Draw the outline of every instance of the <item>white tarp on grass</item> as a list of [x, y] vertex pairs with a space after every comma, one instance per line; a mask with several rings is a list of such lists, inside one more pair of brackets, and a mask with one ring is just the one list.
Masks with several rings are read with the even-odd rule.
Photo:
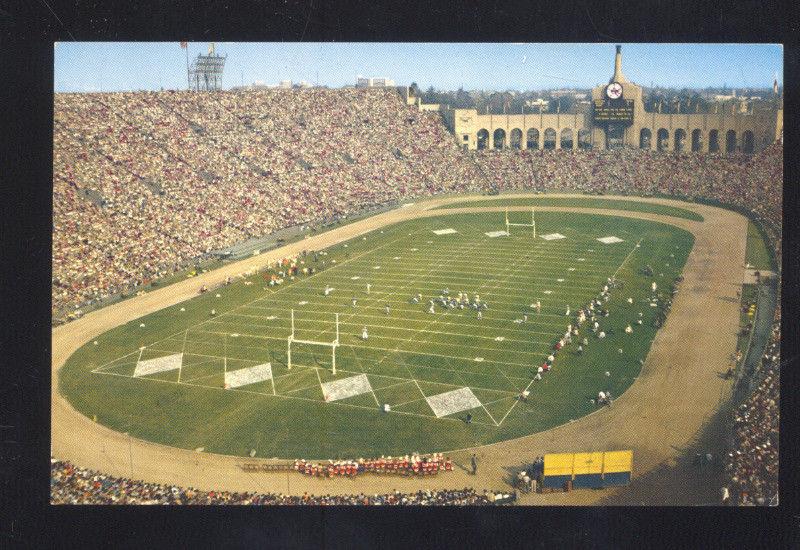
[[322, 384], [322, 390], [325, 401], [335, 401], [351, 397], [372, 391], [367, 375], [363, 374], [329, 382]]
[[455, 229], [451, 228], [447, 228], [445, 229], [437, 230], [433, 230], [433, 233], [437, 235], [441, 235], [454, 234], [458, 232]]
[[438, 418], [481, 406], [482, 404], [468, 387], [467, 387], [432, 396], [426, 397], [426, 400], [436, 416]]
[[606, 236], [608, 237], [598, 238], [597, 240], [605, 244], [612, 244], [621, 242], [625, 242], [623, 240], [615, 236]]
[[548, 241], [553, 240], [558, 240], [566, 238], [565, 236], [559, 233], [550, 233], [552, 234], [541, 235], [540, 237], [543, 239]]
[[508, 236], [508, 232], [503, 230], [498, 230], [500, 231], [493, 231], [487, 232], [484, 234], [491, 238], [494, 238], [502, 236]]
[[225, 372], [225, 388], [227, 389], [239, 387], [252, 384], [271, 379], [273, 378], [271, 367], [271, 363], [267, 363], [259, 365], [231, 371]]
[[148, 360], [142, 361], [138, 361], [133, 376], [135, 377], [144, 376], [177, 369], [181, 367], [182, 363], [183, 353], [176, 354]]

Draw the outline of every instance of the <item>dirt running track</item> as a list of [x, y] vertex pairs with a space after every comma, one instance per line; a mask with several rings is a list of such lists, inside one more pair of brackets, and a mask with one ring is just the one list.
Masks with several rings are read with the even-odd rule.
[[[550, 430], [517, 439], [450, 453], [457, 465], [467, 465], [472, 452], [478, 453], [478, 476], [468, 475], [464, 466], [449, 474], [423, 480], [366, 476], [356, 479], [313, 479], [293, 473], [245, 473], [238, 465], [255, 460], [177, 449], [129, 437], [98, 424], [76, 411], [57, 389], [57, 373], [69, 356], [87, 341], [123, 323], [196, 296], [202, 285], [214, 286], [226, 278], [305, 249], [320, 249], [399, 221], [435, 215], [504, 210], [504, 207], [462, 208], [430, 212], [432, 207], [468, 199], [461, 196], [426, 201], [371, 217], [87, 314], [81, 319], [52, 329], [51, 447], [53, 456], [108, 474], [207, 490], [256, 491], [300, 494], [371, 493], [471, 486], [481, 490], [507, 488], [508, 479], [521, 465], [546, 452], [572, 452], [609, 449], [634, 449], [634, 481], [630, 487], [598, 491], [584, 490], [567, 493], [522, 495], [522, 504], [687, 504], [708, 502], [710, 479], [700, 477], [683, 459], [686, 449], [692, 447], [730, 396], [731, 384], [717, 374], [726, 370], [735, 351], [739, 301], [746, 245], [747, 219], [740, 214], [714, 207], [664, 199], [605, 196], [690, 208], [705, 217], [703, 222], [646, 213], [582, 208], [539, 207], [539, 211], [567, 211], [620, 216], [665, 222], [692, 232], [696, 239], [684, 270], [684, 279], [665, 326], [658, 332], [641, 373], [633, 385], [608, 408]], [[499, 198], [531, 197], [508, 194]], [[473, 200], [486, 200], [486, 196], [475, 196]]]

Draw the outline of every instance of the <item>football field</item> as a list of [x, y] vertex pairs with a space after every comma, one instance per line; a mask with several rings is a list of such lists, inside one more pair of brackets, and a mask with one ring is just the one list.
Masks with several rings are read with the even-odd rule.
[[[652, 304], [650, 283], [656, 282], [663, 300], [682, 268], [694, 240], [687, 231], [645, 220], [572, 213], [536, 213], [536, 239], [531, 228], [513, 225], [507, 236], [502, 212], [431, 217], [393, 225], [323, 251], [310, 251], [298, 258], [298, 276], [269, 287], [264, 273], [252, 273], [196, 298], [111, 330], [75, 353], [61, 371], [60, 388], [77, 409], [113, 429], [167, 445], [238, 455], [323, 458], [443, 451], [518, 437], [565, 423], [597, 410], [591, 400], [602, 390], [619, 397], [636, 378], [656, 331], [654, 321], [661, 306]], [[605, 304], [610, 316], [599, 320], [608, 337], [599, 340], [584, 324], [577, 339], [589, 338], [582, 354], [574, 341], [557, 354], [552, 371], [535, 381], [537, 371], [574, 318], [576, 310], [598, 296], [610, 276], [624, 283]], [[487, 305], [480, 316], [474, 307], [443, 307], [439, 297], [457, 297], [460, 292]], [[529, 223], [531, 212], [511, 212], [511, 223]], [[655, 269], [652, 277], [640, 274], [646, 264]], [[531, 392], [526, 401], [518, 400], [524, 390]], [[287, 356], [291, 334], [291, 369]], [[336, 374], [332, 366], [335, 340]]]

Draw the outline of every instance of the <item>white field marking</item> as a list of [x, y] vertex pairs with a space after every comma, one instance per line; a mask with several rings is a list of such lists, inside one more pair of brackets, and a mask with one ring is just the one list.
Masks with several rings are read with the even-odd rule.
[[563, 282], [566, 280], [563, 278], [559, 278], [555, 280], [558, 282]]
[[612, 276], [612, 278], [615, 278], [617, 274], [618, 273], [633, 254], [637, 248], [640, 248], [640, 245], [643, 240], [643, 238], [642, 237], [628, 254], [623, 261], [616, 270]]
[[[265, 300], [269, 298], [269, 294], [277, 295], [279, 291], [272, 291], [271, 289], [267, 296], [260, 296], [252, 300], [239, 305], [226, 312], [221, 314], [215, 318], [208, 319], [200, 322], [188, 328], [169, 335], [160, 340], [151, 343], [150, 346], [166, 341], [186, 331], [194, 329], [212, 320], [224, 317], [228, 314], [240, 309]], [[344, 265], [359, 259], [363, 256], [370, 254], [405, 239], [405, 237], [400, 237], [391, 241], [355, 256], [340, 263], [335, 267], [339, 268]], [[331, 268], [308, 276], [298, 282], [302, 283], [306, 282], [323, 273], [333, 270], [335, 268]], [[109, 365], [122, 358], [127, 357], [127, 354], [121, 357], [113, 359], [105, 365]], [[290, 287], [284, 287], [281, 289]]]
[[612, 244], [616, 243], [625, 242], [621, 239], [615, 236], [608, 236], [606, 237], [598, 238], [595, 240], [599, 241], [604, 244]]
[[[498, 336], [493, 339], [496, 341], [501, 342], [505, 340], [506, 338], [503, 336]], [[518, 340], [510, 340], [513, 341], [520, 341]]]
[[[387, 296], [392, 296], [396, 295], [401, 291], [416, 284], [416, 280], [410, 280], [404, 285], [397, 288]], [[455, 251], [461, 252], [462, 251], [466, 251], [473, 247], [476, 241], [474, 240], [469, 240], [468, 242], [457, 247]], [[441, 269], [443, 265], [449, 264], [449, 260], [445, 260], [434, 266], [421, 278], [425, 278], [435, 271]], [[375, 303], [373, 302], [383, 299], [379, 297], [374, 297], [367, 300], [367, 303]], [[354, 317], [356, 313], [345, 314], [345, 322]], [[397, 347], [399, 348], [403, 342], [401, 342]], [[324, 334], [324, 330], [320, 335]], [[413, 339], [413, 335], [409, 340]], [[381, 362], [385, 358], [381, 358]]]
[[180, 383], [196, 382], [198, 381], [207, 379], [215, 376], [219, 376], [220, 373], [213, 373], [211, 374], [182, 380]]
[[541, 292], [544, 292], [542, 293], [547, 295], [552, 294], [552, 291], [550, 290], [545, 290]]
[[482, 357], [475, 357], [474, 360], [476, 362], [483, 362], [484, 360], [484, 358]]
[[468, 386], [439, 394], [428, 396], [426, 400], [437, 418], [439, 418], [482, 406], [482, 404]]
[[577, 258], [577, 261], [584, 262], [585, 260], [585, 258]]
[[296, 392], [298, 392], [311, 389], [316, 389], [320, 386], [318, 384], [314, 384], [314, 385], [303, 387], [285, 391], [282, 395], [287, 395]]
[[[507, 253], [501, 256], [496, 255], [486, 256], [481, 255], [476, 250], [471, 250], [469, 256], [453, 258], [452, 265], [454, 266], [452, 271], [459, 273], [457, 268], [463, 266], [473, 268], [477, 264], [483, 265], [490, 264], [498, 264], [505, 261], [514, 256], [520, 256], [528, 250], [519, 249]], [[578, 250], [571, 250], [556, 254], [550, 261], [549, 259], [544, 267], [551, 267], [558, 268], [569, 264], [569, 257], [579, 252]], [[604, 261], [596, 259], [588, 264], [588, 267], [602, 268], [609, 267], [616, 264], [616, 262], [610, 261]], [[427, 267], [413, 267], [417, 264], [405, 264], [401, 267], [392, 268], [396, 271], [404, 267], [406, 272], [413, 271], [424, 271]], [[356, 264], [351, 267], [355, 270], [360, 271], [367, 266], [376, 264], [366, 261]], [[453, 248], [448, 248], [441, 252], [446, 255], [452, 252]], [[474, 273], [472, 271], [460, 273]], [[329, 269], [322, 272], [331, 270]]]
[[396, 256], [392, 258], [395, 260], [400, 260], [401, 258], [400, 256]]
[[302, 301], [298, 302], [298, 305], [305, 305], [309, 303], [308, 301]]
[[377, 265], [373, 267], [373, 270], [377, 270], [381, 269], [381, 266], [379, 265]]
[[[461, 284], [456, 281], [469, 281], [464, 285], [474, 284], [475, 279], [482, 278], [480, 273], [475, 272], [470, 276], [459, 277], [454, 273], [448, 273], [447, 275], [435, 276], [422, 283], [435, 290], [435, 285], [442, 284]], [[503, 286], [497, 288], [509, 291], [520, 291], [524, 289], [529, 289], [531, 284], [535, 284], [539, 281], [551, 281], [553, 277], [561, 273], [560, 270], [547, 274], [543, 274], [534, 276], [530, 275], [526, 275], [510, 277], [508, 279], [516, 279], [523, 283], [519, 286]], [[392, 281], [404, 282], [408, 280], [408, 276], [404, 276], [400, 273], [384, 273], [380, 280], [385, 284], [391, 284]], [[361, 286], [344, 283], [341, 289], [345, 291], [352, 290], [357, 290]], [[587, 290], [591, 287], [579, 285], [577, 288]], [[489, 278], [490, 282], [496, 280], [495, 278]], [[600, 269], [592, 272], [603, 271]], [[319, 288], [324, 291], [324, 286]], [[417, 274], [407, 274], [413, 276]], [[316, 290], [315, 286], [312, 290]]]
[[[273, 398], [295, 400], [325, 405], [323, 401], [302, 397], [282, 395], [282, 394], [275, 395], [238, 388], [230, 390], [226, 390], [221, 387], [209, 386], [200, 384], [186, 383], [178, 383], [180, 382], [153, 378], [136, 378], [138, 380], [179, 385], [185, 385], [209, 390], [238, 392], [269, 397]], [[415, 413], [393, 410], [392, 413], [423, 418], [431, 420], [441, 420], [462, 423], [461, 419], [457, 419], [445, 417], [438, 419], [431, 415], [426, 415]], [[331, 405], [374, 411], [374, 407], [367, 407], [350, 403], [336, 402], [332, 402]], [[115, 376], [127, 378], [134, 378], [130, 376], [106, 372], [96, 373], [111, 376]], [[492, 426], [489, 424], [477, 421], [472, 422]]]
[[489, 237], [492, 238], [496, 238], [502, 236], [506, 236], [510, 235], [504, 230], [498, 230], [500, 231], [495, 231], [485, 232], [484, 234]]
[[[113, 362], [119, 361], [129, 356], [140, 352], [140, 350], [135, 350], [125, 355], [111, 361], [107, 363], [92, 370], [91, 373], [98, 373], [102, 371], [102, 369], [109, 368], [113, 368], [117, 366], [122, 366], [120, 365], [112, 365]], [[134, 364], [136, 363], [131, 363]]]
[[[484, 259], [473, 257], [467, 263], [458, 258], [453, 258], [447, 275], [452, 274], [456, 277], [474, 277], [477, 271], [481, 274], [485, 274], [485, 266], [504, 265], [509, 259]], [[396, 263], [388, 266], [384, 276], [393, 275], [397, 277], [405, 277], [427, 272], [430, 267], [422, 261], [412, 261]], [[541, 271], [534, 274], [542, 277], [552, 276], [568, 267], [574, 267], [574, 262], [571, 258], [555, 259], [543, 263], [537, 266]], [[616, 262], [588, 262], [581, 266], [583, 272], [590, 273], [607, 269], [618, 265], [619, 257]], [[360, 274], [364, 272], [369, 268], [371, 264], [365, 264], [362, 266], [358, 266], [353, 270]], [[448, 251], [443, 251], [441, 255], [447, 255]], [[518, 258], [522, 256], [517, 254]]]
[[577, 269], [573, 267], [571, 267], [567, 269], [569, 270], [567, 271], [573, 272]]
[[[616, 275], [637, 248], [639, 248], [643, 238], [633, 247], [633, 248], [619, 266], [612, 276], [613, 279]], [[502, 424], [514, 408], [518, 402], [518, 400], [515, 400], [512, 405], [500, 421], [498, 426]], [[533, 383], [535, 379], [531, 379], [524, 391], [527, 391]]]
[[[403, 362], [399, 362], [398, 365], [404, 367], [409, 374], [409, 378], [400, 377], [383, 374], [374, 374], [374, 376], [392, 379], [402, 381], [395, 385], [411, 383], [416, 383], [418, 379], [412, 375], [408, 368], [410, 366]], [[437, 367], [410, 365], [411, 367], [422, 368], [430, 370], [445, 371], [453, 374], [464, 375], [487, 376], [485, 372], [480, 372], [466, 371]], [[473, 384], [464, 384], [476, 389], [492, 392], [513, 394], [516, 395], [518, 391], [505, 390], [480, 386]], [[456, 384], [438, 382], [429, 380], [422, 379], [423, 382], [429, 384], [453, 387], [457, 387]], [[347, 374], [357, 375], [366, 374], [362, 372], [336, 368], [337, 370]], [[310, 367], [297, 364], [298, 368], [319, 370], [319, 367]], [[528, 382], [529, 378], [511, 377], [517, 380]], [[276, 378], [280, 378], [288, 375], [283, 375]], [[378, 388], [379, 391], [384, 388]], [[511, 383], [512, 387], [515, 384]]]
[[178, 369], [182, 367], [183, 353], [174, 353], [170, 355], [143, 361], [139, 360], [135, 368], [133, 376], [138, 377], [145, 376]]
[[[273, 315], [271, 315], [266, 317], [263, 319], [270, 320], [276, 320], [277, 318], [277, 316]], [[239, 315], [237, 314], [235, 314], [231, 313], [231, 314], [235, 315]]]
[[[442, 371], [458, 375], [464, 375], [487, 376], [486, 371], [478, 372], [467, 370], [461, 370], [419, 365], [409, 365], [403, 361], [396, 364], [405, 368], [409, 373], [409, 378], [400, 377], [384, 374], [377, 374], [375, 376], [402, 381], [397, 385], [409, 383], [415, 383], [418, 387], [417, 380], [408, 370], [409, 366], [429, 370]], [[293, 369], [297, 368], [299, 370], [274, 377], [273, 382], [274, 387], [274, 380], [303, 374], [309, 370], [315, 370], [320, 384], [322, 384], [319, 372], [320, 368], [316, 366], [308, 366], [299, 364], [293, 364]], [[490, 388], [473, 384], [467, 384], [471, 387], [479, 390], [503, 393], [512, 393], [516, 394], [516, 391], [504, 390], [494, 388]], [[217, 361], [224, 359], [222, 356], [195, 354], [190, 353], [189, 355], [199, 357], [207, 357]], [[337, 371], [348, 374], [359, 375], [366, 374], [362, 371], [354, 371], [345, 369], [337, 368]], [[423, 380], [425, 383], [446, 386], [456, 386], [456, 384], [445, 383], [427, 380]], [[510, 378], [526, 382], [530, 379], [518, 377], [511, 376]], [[235, 360], [257, 363], [257, 360], [241, 359]], [[503, 371], [500, 371], [513, 386], [514, 385], [509, 378]], [[134, 377], [127, 375], [120, 375], [132, 378]]]
[[[418, 322], [422, 321], [428, 318], [429, 314], [423, 312], [422, 309], [401, 307], [398, 303], [393, 306], [393, 313], [406, 313], [419, 316], [407, 317], [393, 314], [391, 318], [395, 320]], [[360, 317], [365, 317], [387, 319], [383, 308], [376, 306], [364, 306]], [[508, 309], [496, 307], [492, 307], [492, 311], [503, 313], [519, 313], [519, 306], [518, 302], [512, 302], [516, 307]], [[463, 315], [467, 315], [473, 310], [458, 310], [458, 312], [448, 310], [451, 319], [461, 319]], [[328, 316], [336, 310], [327, 309], [308, 309], [303, 311], [310, 313], [315, 313]], [[537, 314], [537, 318], [546, 318], [561, 319], [563, 315], [544, 312]], [[495, 326], [490, 324], [494, 322], [505, 323], [506, 319], [498, 320], [494, 320], [490, 318], [486, 318], [481, 326]], [[231, 315], [237, 317], [244, 317], [263, 320], [263, 317], [256, 315], [237, 313]], [[561, 300], [553, 299], [544, 299], [543, 306], [550, 304], [561, 304]], [[450, 324], [459, 326], [463, 326], [463, 322], [459, 320], [452, 323], [443, 321], [444, 324]], [[550, 324], [535, 321], [531, 324], [537, 325], [550, 326]], [[209, 323], [212, 325], [222, 324], [227, 327], [227, 321]], [[367, 311], [375, 311], [375, 315], [363, 313]], [[546, 334], [550, 335], [550, 333], [538, 332], [533, 331], [534, 334]], [[386, 323], [381, 323], [381, 326], [387, 326]], [[534, 303], [529, 306], [534, 308]], [[322, 307], [322, 303], [317, 305]], [[491, 303], [495, 304], [495, 300]], [[587, 296], [593, 296], [593, 294]]]
[[272, 379], [273, 375], [270, 362], [254, 366], [225, 372], [225, 385], [229, 387], [228, 389], [256, 383]]
[[425, 396], [422, 398], [418, 398], [413, 400], [407, 401], [397, 404], [391, 404], [392, 408], [396, 408], [399, 407], [418, 402], [426, 400]]
[[358, 276], [353, 276], [352, 275], [351, 280], [358, 280], [362, 277]]
[[411, 248], [410, 250], [413, 252], [418, 251], [418, 248]]
[[567, 237], [559, 233], [550, 233], [552, 234], [540, 235], [541, 240], [542, 239], [548, 241], [559, 240], [564, 239]]
[[445, 228], [447, 229], [433, 230], [432, 232], [437, 235], [445, 235], [458, 233], [455, 229], [451, 228]]
[[[467, 362], [473, 362], [474, 358], [470, 357], [454, 356], [431, 352], [421, 353], [417, 351], [397, 349], [374, 346], [360, 346], [356, 348], [354, 346], [342, 345], [339, 347], [345, 347], [350, 349], [365, 349], [400, 353], [412, 355], [433, 356], [459, 360]], [[485, 362], [493, 364], [518, 367], [530, 367], [530, 363], [517, 363], [506, 361], [499, 361], [486, 358]], [[415, 367], [442, 370], [450, 370], [437, 367], [431, 367], [419, 365], [415, 365]], [[209, 357], [217, 357], [217, 356], [194, 353], [190, 353], [189, 355]], [[250, 349], [262, 349], [254, 346], [237, 346]], [[284, 338], [276, 337], [269, 338], [279, 341], [284, 340]], [[477, 349], [485, 349], [478, 346]], [[532, 352], [530, 354], [541, 355]], [[489, 350], [492, 351], [502, 351], [500, 350]], [[154, 351], [164, 351], [158, 350], [154, 349]]]
[[[388, 331], [411, 331], [418, 332], [418, 329], [406, 326], [399, 326], [391, 324], [374, 324], [359, 322], [340, 322], [340, 325], [359, 327], [367, 326], [370, 329], [385, 329]], [[491, 340], [500, 342], [506, 339], [505, 337], [499, 337], [500, 339], [493, 337], [474, 334], [433, 330], [425, 330], [426, 333]], [[543, 344], [549, 345], [548, 341], [529, 340], [529, 338], [521, 339], [508, 338], [510, 342]], [[528, 335], [533, 334], [552, 335], [552, 331], [539, 331], [519, 330], [513, 332], [519, 332]], [[362, 318], [368, 317], [369, 318], [379, 319], [386, 318], [379, 315], [361, 315]], [[253, 316], [237, 313], [236, 317], [245, 317], [258, 319], [258, 316]], [[564, 315], [547, 314], [553, 317], [561, 319]], [[381, 336], [379, 332], [374, 335], [379, 338], [392, 338], [388, 336]], [[463, 326], [463, 323], [445, 323], [449, 325]], [[410, 321], [415, 322], [423, 321], [422, 319], [406, 319]], [[403, 320], [407, 318], [394, 317], [393, 320]], [[557, 326], [557, 323], [553, 323], [547, 326]]]

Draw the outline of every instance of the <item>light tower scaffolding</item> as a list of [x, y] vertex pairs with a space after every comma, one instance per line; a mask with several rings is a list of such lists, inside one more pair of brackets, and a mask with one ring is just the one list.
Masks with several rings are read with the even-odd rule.
[[533, 238], [536, 239], [535, 208], [531, 207], [531, 223], [511, 223], [509, 220], [508, 207], [505, 211], [505, 215], [506, 235], [510, 236], [510, 226], [531, 227], [533, 232]]
[[296, 338], [295, 333], [294, 311], [292, 308], [291, 313], [291, 333], [288, 337], [287, 342], [287, 367], [290, 371], [292, 367], [292, 343], [312, 345], [326, 347], [330, 347], [332, 355], [332, 374], [336, 375], [336, 349], [339, 345], [339, 314], [335, 312], [335, 339], [330, 342], [315, 340], [300, 339]]

